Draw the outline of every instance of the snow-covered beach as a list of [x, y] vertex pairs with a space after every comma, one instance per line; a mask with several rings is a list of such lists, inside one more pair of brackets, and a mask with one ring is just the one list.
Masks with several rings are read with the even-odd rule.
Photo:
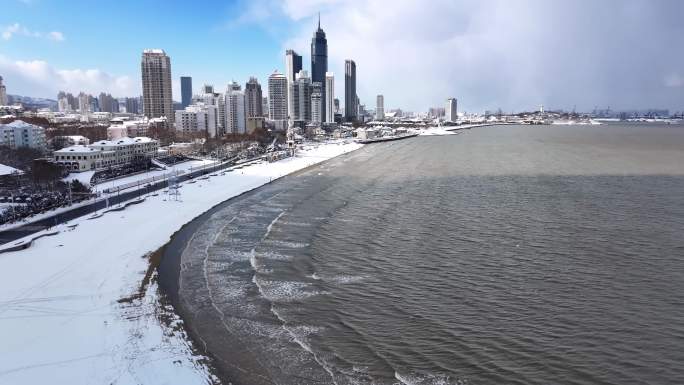
[[40, 238], [26, 250], [0, 253], [0, 384], [64, 383], [73, 384], [205, 384], [215, 382], [206, 358], [195, 352], [182, 326], [182, 322], [169, 306], [159, 301], [156, 281], [149, 279], [156, 273], [150, 268], [149, 255], [167, 242], [182, 226], [219, 203], [283, 176], [359, 148], [359, 143], [335, 142], [308, 147], [299, 151], [297, 156], [272, 163], [254, 164], [235, 171], [182, 184], [178, 202], [162, 193], [150, 196], [142, 203], [92, 219], [88, 216], [72, 221], [57, 234]]

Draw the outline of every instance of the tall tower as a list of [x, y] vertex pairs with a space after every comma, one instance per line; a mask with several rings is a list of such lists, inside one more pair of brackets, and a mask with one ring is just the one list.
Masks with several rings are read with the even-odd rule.
[[250, 77], [249, 81], [245, 84], [245, 89], [246, 117], [263, 117], [262, 104], [262, 91], [261, 86], [258, 81], [256, 77]]
[[241, 88], [241, 86], [235, 82], [229, 84], [225, 97], [225, 130], [227, 134], [244, 134], [246, 130], [245, 101], [245, 95]]
[[183, 76], [180, 78], [181, 84], [181, 99], [183, 109], [192, 103], [192, 78], [188, 76]]
[[8, 103], [6, 90], [6, 86], [3, 83], [3, 79], [1, 75], [0, 78], [0, 105], [7, 105]]
[[446, 103], [445, 112], [445, 120], [451, 122], [455, 122], [458, 120], [457, 113], [457, 99], [453, 98], [449, 98]]
[[335, 119], [335, 114], [334, 99], [335, 101], [334, 92], [334, 74], [331, 72], [326, 72], [326, 79], [324, 91], [326, 95], [325, 96], [325, 123], [334, 123]]
[[287, 79], [288, 93], [287, 95], [288, 115], [293, 116], [294, 112], [293, 107], [293, 103], [290, 101], [294, 98], [290, 93], [291, 88], [292, 84], [295, 80], [297, 73], [302, 70], [302, 56], [298, 55], [295, 51], [290, 49], [286, 51], [286, 71], [285, 75]]
[[376, 102], [376, 113], [375, 120], [381, 121], [384, 120], [384, 96], [382, 95], [377, 95]]
[[[314, 34], [311, 44], [311, 79], [312, 83], [320, 83], [323, 88], [322, 91], [322, 98], [321, 102], [324, 106], [326, 105], [325, 96], [325, 77], [328, 70], [328, 52], [327, 41], [325, 33], [320, 26], [320, 15], [319, 13], [318, 27]], [[325, 108], [322, 111], [322, 121], [326, 121]]]
[[352, 60], [345, 60], [345, 117], [347, 121], [355, 121], [357, 117], [358, 113], [356, 90], [356, 63]]
[[143, 103], [144, 115], [150, 118], [165, 117], [170, 124], [174, 122], [175, 116], [173, 110], [171, 73], [170, 59], [162, 49], [147, 49], [143, 51], [141, 63], [142, 84], [143, 92]]
[[288, 119], [287, 102], [288, 84], [286, 76], [276, 71], [269, 76], [268, 85], [269, 114], [270, 120], [279, 121], [283, 126], [279, 129], [285, 129], [284, 122]]

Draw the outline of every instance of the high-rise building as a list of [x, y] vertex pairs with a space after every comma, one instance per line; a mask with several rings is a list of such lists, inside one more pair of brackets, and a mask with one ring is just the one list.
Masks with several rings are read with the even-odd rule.
[[334, 101], [334, 106], [335, 112], [336, 114], [340, 113], [340, 103], [338, 98], [335, 98]]
[[269, 76], [268, 87], [269, 113], [270, 119], [276, 121], [286, 121], [288, 118], [287, 100], [288, 86], [288, 82], [286, 76], [280, 73], [277, 70]]
[[246, 133], [245, 93], [241, 90], [241, 86], [235, 82], [231, 82], [228, 86], [225, 96], [225, 117], [226, 121], [224, 126], [227, 134], [242, 134]]
[[302, 56], [298, 55], [295, 51], [290, 49], [286, 51], [285, 67], [286, 67], [285, 75], [287, 79], [288, 85], [288, 92], [287, 97], [288, 101], [288, 115], [293, 116], [293, 109], [292, 96], [289, 92], [290, 92], [291, 86], [295, 79], [297, 73], [302, 70]]
[[322, 118], [324, 107], [322, 102], [323, 96], [323, 88], [321, 84], [317, 82], [312, 84], [311, 91], [311, 98], [310, 102], [311, 106], [311, 122], [315, 124], [319, 125], [323, 123]]
[[357, 105], [358, 103], [356, 95], [356, 63], [352, 60], [345, 60], [345, 117], [347, 121], [356, 121], [358, 110]]
[[143, 98], [143, 108], [145, 116], [149, 118], [166, 117], [168, 122], [172, 124], [175, 117], [173, 110], [171, 73], [171, 66], [170, 59], [162, 49], [147, 49], [143, 51], [141, 63]]
[[108, 112], [112, 113], [114, 112], [118, 112], [118, 102], [109, 94], [104, 93], [100, 93], [98, 100], [99, 110], [102, 112]]
[[262, 102], [262, 91], [261, 86], [258, 81], [255, 77], [251, 77], [246, 84], [245, 89], [245, 93], [246, 113], [247, 117], [263, 117]]
[[0, 76], [0, 105], [7, 105], [8, 103], [7, 97], [6, 86], [4, 85], [2, 76]]
[[308, 75], [307, 71], [302, 70], [297, 74], [296, 78], [291, 87], [291, 93], [293, 96], [294, 112], [290, 117], [293, 121], [310, 122], [311, 120], [311, 113], [312, 109], [311, 102], [312, 86], [311, 79]]
[[176, 130], [184, 132], [201, 132], [206, 133], [209, 137], [213, 138], [217, 136], [218, 130], [217, 120], [218, 110], [216, 105], [208, 105], [200, 102], [189, 105], [183, 110], [179, 110], [175, 111], [175, 120]]
[[125, 104], [126, 112], [132, 114], [139, 114], [140, 112], [139, 98], [126, 98], [125, 100]]
[[265, 118], [269, 118], [269, 112], [268, 101], [268, 97], [264, 97], [266, 96], [262, 97], [262, 111], [263, 115]]
[[376, 109], [375, 120], [381, 121], [384, 120], [384, 96], [382, 95], [377, 95], [376, 100]]
[[[322, 88], [322, 105], [326, 106], [325, 99], [326, 95], [325, 90], [326, 73], [328, 70], [328, 52], [327, 41], [325, 33], [320, 26], [320, 16], [319, 14], [318, 27], [314, 34], [311, 44], [311, 79], [312, 83], [320, 83]], [[325, 110], [324, 108], [322, 111], [322, 121], [326, 121]]]
[[445, 120], [451, 122], [455, 122], [458, 120], [457, 113], [457, 99], [453, 98], [449, 98], [446, 103], [445, 112]]
[[188, 76], [183, 76], [180, 78], [181, 84], [181, 103], [182, 109], [190, 105], [193, 93], [192, 90], [192, 78]]
[[91, 100], [91, 96], [82, 92], [78, 94], [78, 109], [81, 114], [86, 114], [90, 112], [95, 112], [92, 108]]
[[326, 123], [334, 123], [335, 119], [334, 117], [335, 113], [335, 108], [334, 101], [335, 103], [334, 90], [334, 74], [331, 72], [326, 72], [326, 78], [324, 91], [325, 91], [325, 120]]

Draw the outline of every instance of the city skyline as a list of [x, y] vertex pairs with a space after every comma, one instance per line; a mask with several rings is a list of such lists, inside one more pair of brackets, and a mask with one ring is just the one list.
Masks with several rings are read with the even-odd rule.
[[[317, 26], [319, 10], [329, 46], [328, 70], [336, 74], [344, 74], [344, 59], [353, 58], [360, 66], [358, 95], [362, 104], [371, 105], [380, 90], [392, 101], [385, 109], [402, 108], [411, 111], [425, 111], [430, 107], [443, 105], [447, 97], [456, 96], [464, 112], [501, 108], [506, 111], [534, 109], [542, 104], [551, 108], [590, 110], [594, 107], [620, 109], [661, 107], [680, 111], [684, 102], [684, 74], [679, 66], [683, 55], [676, 48], [682, 29], [676, 18], [684, 9], [682, 3], [664, 1], [658, 8], [645, 1], [557, 4], [549, 5], [535, 1], [509, 2], [489, 1], [482, 4], [439, 2], [424, 10], [418, 2], [400, 1], [387, 8], [382, 2], [330, 1], [270, 1], [205, 3], [216, 11], [197, 18], [183, 18], [183, 7], [174, 4], [164, 8], [147, 3], [136, 9], [133, 2], [124, 2], [105, 18], [96, 16], [105, 11], [89, 5], [93, 17], [82, 20], [51, 0], [13, 1], [8, 2], [0, 19], [0, 72], [9, 94], [53, 98], [59, 89], [76, 94], [82, 91], [96, 95], [103, 92], [119, 97], [142, 95], [138, 58], [144, 48], [162, 48], [173, 61], [173, 99], [180, 102], [180, 75], [192, 77], [197, 85], [208, 83], [222, 91], [233, 79], [243, 84], [253, 75], [264, 85], [275, 68], [284, 73], [284, 51], [291, 48], [301, 54], [304, 63], [310, 63], [310, 39]], [[141, 35], [141, 39], [111, 39], [111, 30], [139, 36], [145, 24], [140, 21], [152, 15], [166, 18], [173, 22]], [[399, 77], [411, 82], [411, 93], [395, 79]], [[336, 88], [344, 91], [343, 76], [335, 76]], [[563, 18], [582, 18], [583, 24], [563, 22]], [[177, 34], [178, 29], [187, 29], [189, 33]]]

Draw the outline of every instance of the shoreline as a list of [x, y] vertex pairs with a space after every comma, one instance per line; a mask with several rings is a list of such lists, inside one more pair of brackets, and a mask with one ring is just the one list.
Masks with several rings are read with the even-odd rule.
[[[320, 166], [333, 159], [349, 154], [348, 152], [274, 179], [262, 185], [221, 202], [211, 208], [184, 225], [175, 233], [171, 237], [168, 243], [159, 248], [155, 253], [160, 253], [160, 260], [156, 268], [157, 275], [156, 277], [159, 290], [172, 307], [174, 312], [183, 320], [182, 326], [189, 337], [192, 345], [197, 349], [201, 349], [201, 354], [209, 358], [214, 375], [218, 376], [220, 383], [227, 383], [236, 384], [235, 379], [231, 378], [229, 371], [221, 364], [221, 360], [214, 356], [207, 348], [204, 342], [193, 326], [193, 315], [188, 312], [184, 305], [179, 293], [180, 275], [182, 264], [181, 258], [189, 243], [195, 235], [198, 228], [205, 224], [215, 213], [247, 197], [251, 194], [283, 179], [295, 177], [300, 174]], [[231, 342], [239, 344], [242, 343], [237, 338]], [[221, 338], [230, 338], [225, 335]]]
[[[149, 274], [155, 259], [154, 254], [165, 247], [179, 233], [191, 229], [198, 218], [206, 218], [223, 205], [285, 176], [295, 174], [324, 161], [360, 149], [361, 145], [340, 141], [316, 146], [305, 146], [295, 157], [272, 163], [254, 164], [237, 172], [183, 184], [181, 202], [168, 201], [163, 194], [151, 197], [143, 203], [95, 218], [84, 216], [74, 220], [75, 226], [63, 229], [56, 235], [39, 239], [29, 248], [0, 255], [0, 311], [6, 319], [6, 329], [16, 331], [6, 337], [0, 353], [9, 358], [0, 363], [0, 382], [29, 383], [50, 381], [75, 384], [122, 382], [205, 384], [215, 383], [212, 366], [206, 364], [207, 355], [195, 354], [200, 350], [175, 312], [171, 309], [170, 324], [162, 321], [159, 314], [169, 312], [167, 305], [159, 296], [164, 294], [163, 284], [169, 292], [168, 280], [158, 278], [170, 274], [164, 267]], [[35, 312], [46, 312], [45, 316], [36, 317]], [[55, 357], [61, 357], [63, 361], [52, 363]], [[22, 271], [33, 271], [28, 278]]]

